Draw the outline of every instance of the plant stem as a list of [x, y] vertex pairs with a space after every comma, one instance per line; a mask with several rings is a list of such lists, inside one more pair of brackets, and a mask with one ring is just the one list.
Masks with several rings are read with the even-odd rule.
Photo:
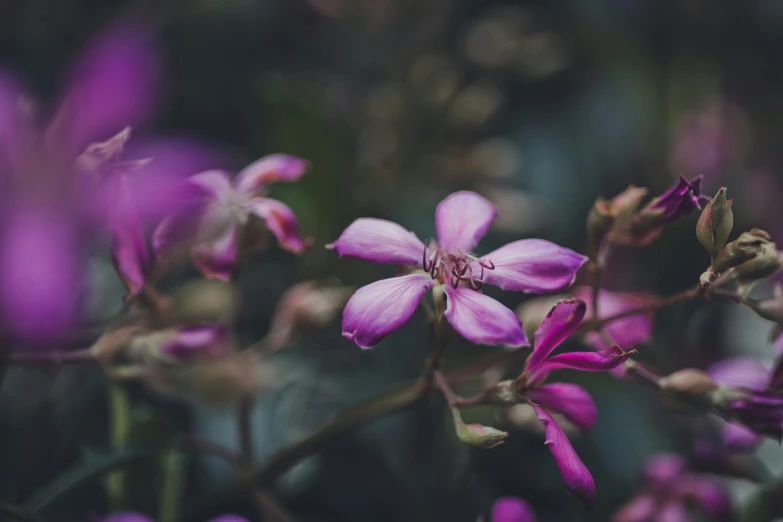
[[92, 362], [96, 360], [94, 354], [90, 348], [73, 351], [65, 351], [43, 352], [39, 353], [33, 352], [10, 353], [8, 357], [8, 364], [33, 365], [61, 364], [72, 363]]
[[[112, 448], [116, 451], [126, 450], [129, 442], [131, 422], [130, 413], [130, 401], [125, 387], [119, 383], [108, 381], [108, 391], [110, 422], [110, 440]], [[127, 471], [119, 468], [107, 476], [105, 486], [111, 511], [115, 512], [124, 509], [127, 491]]]
[[180, 518], [181, 510], [180, 510], [184, 487], [186, 456], [175, 448], [166, 453], [161, 459], [162, 466], [163, 480], [157, 522], [177, 522]]
[[5, 502], [0, 501], [0, 513], [10, 516], [18, 520], [21, 520], [25, 522], [46, 522], [40, 515], [26, 511], [24, 508]]

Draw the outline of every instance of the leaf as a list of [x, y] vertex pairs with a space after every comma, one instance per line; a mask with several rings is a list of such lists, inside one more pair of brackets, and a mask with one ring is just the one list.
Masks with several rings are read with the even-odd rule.
[[128, 465], [146, 457], [153, 455], [158, 451], [151, 449], [129, 449], [120, 451], [95, 453], [62, 474], [46, 486], [31, 496], [22, 506], [26, 511], [37, 513], [45, 510], [76, 489], [90, 482], [99, 478], [108, 472]]

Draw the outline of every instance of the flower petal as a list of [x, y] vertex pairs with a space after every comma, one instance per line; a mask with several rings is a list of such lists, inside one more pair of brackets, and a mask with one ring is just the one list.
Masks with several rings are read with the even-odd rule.
[[255, 193], [262, 185], [275, 182], [286, 181], [290, 182], [298, 180], [307, 169], [308, 164], [306, 160], [293, 156], [282, 154], [272, 154], [255, 161], [239, 172], [236, 181], [236, 188], [238, 192], [248, 195]]
[[712, 517], [723, 520], [732, 519], [733, 510], [730, 493], [719, 482], [710, 479], [693, 477], [683, 483], [681, 487], [681, 492], [696, 503], [701, 509]]
[[435, 283], [428, 274], [413, 274], [378, 281], [361, 288], [350, 298], [344, 310], [342, 324], [343, 336], [352, 341], [362, 348], [370, 348], [375, 346], [385, 337], [408, 321], [415, 311], [422, 297]]
[[682, 456], [674, 453], [658, 453], [648, 458], [645, 464], [644, 471], [644, 477], [647, 484], [659, 489], [664, 489], [670, 486], [672, 482], [685, 473], [686, 469], [686, 463]]
[[530, 380], [531, 383], [539, 382], [554, 370], [563, 369], [570, 369], [595, 372], [612, 370], [625, 362], [630, 355], [630, 352], [625, 352], [616, 346], [600, 352], [570, 352], [553, 356], [542, 362], [532, 373]]
[[550, 355], [552, 351], [570, 336], [580, 324], [585, 315], [586, 307], [584, 302], [574, 299], [559, 301], [548, 313], [535, 333], [534, 348], [525, 368], [529, 371], [533, 371]]
[[635, 498], [620, 508], [612, 518], [612, 522], [649, 522], [652, 516], [656, 513], [657, 505], [655, 498], [649, 494], [644, 494]]
[[494, 345], [505, 344], [515, 347], [525, 346], [529, 344], [517, 315], [497, 301], [475, 290], [462, 286], [455, 288], [445, 284], [444, 289], [448, 299], [445, 317], [456, 331], [466, 339], [474, 343]]
[[207, 326], [184, 327], [175, 330], [172, 338], [161, 344], [160, 349], [164, 354], [180, 360], [206, 355], [212, 358], [218, 358], [228, 353], [228, 340], [226, 327], [222, 325], [209, 325]]
[[566, 435], [547, 411], [540, 407], [535, 407], [534, 409], [538, 418], [544, 426], [546, 438], [545, 443], [549, 448], [559, 469], [564, 482], [569, 491], [583, 501], [585, 505], [585, 510], [589, 510], [594, 502], [595, 496], [595, 483], [589, 471], [576, 453]]
[[589, 431], [595, 423], [597, 416], [597, 408], [592, 398], [588, 392], [579, 386], [568, 383], [554, 383], [531, 389], [524, 393], [527, 398], [552, 412], [561, 414], [570, 422], [584, 432]]
[[192, 254], [194, 263], [199, 270], [207, 277], [228, 281], [235, 264], [237, 252], [236, 249], [237, 245], [236, 226], [232, 224], [228, 226], [223, 234], [211, 241], [207, 242], [202, 242], [194, 246]]
[[734, 357], [722, 360], [711, 366], [708, 370], [709, 375], [719, 384], [727, 386], [741, 387], [756, 391], [761, 391], [767, 388], [770, 376], [770, 370], [757, 360], [749, 357]]
[[484, 281], [505, 290], [518, 291], [537, 294], [562, 291], [574, 283], [578, 271], [584, 264], [588, 258], [571, 250], [541, 239], [527, 239], [510, 243], [482, 257], [482, 261], [491, 262], [495, 269], [484, 271]]
[[110, 221], [110, 229], [112, 238], [111, 245], [112, 258], [117, 271], [126, 287], [128, 293], [126, 298], [133, 298], [140, 293], [145, 284], [151, 261], [138, 215], [135, 211], [126, 176], [121, 174], [118, 178], [118, 206], [112, 214]]
[[722, 444], [731, 452], [752, 452], [763, 442], [763, 437], [757, 434], [748, 428], [740, 424], [732, 422], [726, 422], [721, 433]]
[[219, 170], [209, 170], [190, 176], [187, 180], [187, 185], [201, 191], [203, 195], [212, 199], [219, 200], [228, 197], [233, 191], [231, 180], [226, 172]]
[[684, 505], [678, 500], [672, 500], [663, 506], [659, 511], [656, 517], [654, 518], [654, 522], [692, 522], [692, 519], [689, 515]]
[[[633, 315], [613, 321], [605, 326], [602, 333], [596, 332], [588, 332], [585, 336], [586, 343], [597, 350], [604, 350], [616, 344], [627, 350], [633, 349], [638, 345], [649, 340], [652, 335], [652, 328], [653, 312], [647, 312]], [[641, 306], [647, 301], [643, 295], [632, 293], [624, 293], [601, 290], [598, 296], [598, 306], [601, 317], [609, 317]], [[574, 288], [572, 294], [577, 298], [585, 301], [587, 308], [587, 315], [593, 318], [591, 289], [586, 286]], [[608, 343], [605, 338], [607, 334], [613, 344]]]
[[485, 234], [491, 225], [496, 215], [496, 209], [489, 201], [474, 192], [462, 191], [451, 194], [439, 203], [436, 209], [436, 230], [439, 243], [448, 252], [471, 251]]
[[251, 211], [265, 221], [267, 227], [276, 237], [281, 248], [294, 253], [300, 253], [304, 251], [310, 242], [302, 239], [300, 235], [296, 217], [291, 209], [286, 205], [280, 201], [268, 198], [253, 198], [249, 203]]
[[494, 504], [492, 511], [491, 522], [536, 522], [533, 512], [527, 503], [520, 499], [512, 497], [499, 498]]
[[334, 250], [341, 256], [345, 255], [377, 263], [384, 263], [415, 266], [422, 264], [425, 248], [424, 244], [412, 233], [396, 223], [384, 220], [371, 218], [359, 218], [346, 228], [335, 242], [325, 247]]

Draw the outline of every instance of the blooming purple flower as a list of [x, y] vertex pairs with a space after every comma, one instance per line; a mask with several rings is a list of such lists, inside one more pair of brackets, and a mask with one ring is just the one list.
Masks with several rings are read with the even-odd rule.
[[730, 519], [733, 511], [728, 493], [719, 482], [710, 477], [689, 472], [683, 459], [679, 455], [664, 453], [655, 455], [648, 460], [645, 470], [645, 487], [639, 495], [624, 506], [614, 515], [611, 522], [652, 522], [665, 521], [688, 522], [692, 520], [688, 510], [688, 506], [694, 506], [709, 516], [724, 520]]
[[536, 522], [535, 516], [529, 505], [524, 501], [518, 498], [512, 497], [505, 497], [497, 500], [494, 504], [492, 509], [491, 522]]
[[531, 293], [543, 293], [560, 291], [573, 284], [577, 272], [588, 258], [570, 250], [540, 239], [519, 240], [506, 245], [482, 257], [470, 253], [489, 228], [496, 214], [493, 204], [477, 194], [465, 191], [452, 194], [439, 203], [436, 210], [436, 228], [438, 239], [425, 246], [416, 236], [396, 223], [372, 218], [360, 218], [352, 223], [329, 248], [334, 250], [341, 256], [346, 255], [377, 263], [387, 263], [410, 267], [407, 275], [381, 280], [359, 289], [347, 303], [343, 316], [343, 335], [363, 348], [373, 347], [390, 333], [403, 325], [413, 314], [424, 294], [433, 287], [440, 285], [447, 299], [445, 317], [456, 331], [465, 338], [476, 343], [522, 346], [528, 343], [519, 320], [513, 312], [495, 300], [478, 291], [485, 282], [503, 289]]
[[660, 196], [651, 201], [642, 212], [642, 216], [649, 215], [652, 219], [651, 224], [658, 227], [690, 215], [696, 210], [701, 209], [701, 203], [705, 203], [711, 199], [702, 194], [702, 188], [703, 176], [698, 176], [688, 182], [681, 174], [679, 181], [675, 185]]
[[586, 371], [607, 371], [617, 367], [628, 359], [628, 354], [616, 347], [599, 352], [574, 352], [551, 355], [553, 351], [575, 331], [585, 316], [586, 306], [582, 301], [571, 299], [561, 301], [553, 307], [536, 332], [532, 351], [517, 382], [517, 393], [532, 403], [537, 416], [544, 426], [547, 445], [552, 453], [567, 488], [589, 507], [593, 503], [595, 495], [595, 484], [589, 471], [579, 458], [565, 434], [550, 413], [560, 414], [580, 430], [587, 433], [594, 425], [597, 415], [597, 409], [589, 393], [579, 386], [568, 383], [542, 384], [551, 372], [560, 369], [572, 369]]
[[[292, 210], [280, 201], [262, 196], [265, 185], [276, 182], [290, 182], [298, 180], [307, 168], [307, 162], [299, 158], [281, 154], [273, 154], [257, 160], [240, 171], [233, 182], [226, 172], [218, 170], [205, 171], [190, 177], [187, 184], [201, 204], [197, 225], [195, 244], [192, 249], [192, 257], [198, 268], [208, 277], [227, 280], [236, 261], [239, 228], [254, 215], [264, 220], [268, 229], [275, 235], [281, 247], [292, 252], [301, 253], [308, 244], [300, 236], [296, 219]], [[159, 256], [176, 241], [181, 233], [179, 221], [192, 216], [171, 216], [160, 224], [152, 242]]]

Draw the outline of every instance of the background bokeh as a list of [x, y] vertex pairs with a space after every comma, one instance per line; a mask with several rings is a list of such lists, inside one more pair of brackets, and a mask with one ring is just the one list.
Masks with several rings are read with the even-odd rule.
[[[222, 152], [223, 166], [236, 169], [265, 154], [282, 151], [309, 159], [313, 167], [300, 183], [274, 187], [274, 196], [292, 206], [314, 246], [297, 258], [274, 248], [255, 256], [241, 279], [248, 339], [263, 337], [281, 294], [296, 281], [320, 278], [357, 286], [388, 275], [390, 268], [339, 257], [322, 248], [357, 216], [393, 219], [425, 238], [434, 234], [433, 208], [449, 192], [469, 187], [495, 202], [500, 214], [481, 252], [521, 237], [544, 237], [584, 253], [584, 217], [597, 196], [611, 197], [633, 182], [660, 194], [682, 173], [687, 177], [703, 174], [708, 195], [725, 185], [734, 201], [735, 231], [761, 226], [779, 240], [783, 231], [780, 166], [783, 155], [783, 7], [774, 0], [568, 0], [556, 1], [398, 0], [177, 0], [141, 2], [82, 0], [0, 0], [0, 65], [16, 72], [39, 99], [50, 99], [74, 55], [96, 31], [122, 16], [140, 16], [156, 29], [166, 77], [157, 116], [149, 131], [197, 138]], [[598, 500], [593, 512], [583, 516], [578, 501], [567, 496], [540, 433], [514, 433], [506, 444], [490, 451], [471, 451], [457, 443], [442, 405], [429, 405], [376, 422], [293, 469], [277, 484], [276, 492], [298, 520], [474, 521], [499, 494], [528, 498], [542, 521], [605, 520], [633, 492], [645, 457], [660, 449], [688, 452], [708, 421], [668, 413], [652, 390], [605, 375], [570, 375], [592, 391], [601, 412], [594, 431], [574, 444], [597, 480]], [[304, 338], [275, 358], [280, 385], [259, 397], [253, 419], [261, 459], [303, 436], [348, 406], [419, 374], [426, 356], [426, 326], [419, 317], [369, 353], [340, 338], [338, 323]], [[0, 398], [0, 499], [23, 500], [85, 453], [105, 445], [105, 402], [101, 375], [93, 369], [69, 368], [9, 370]], [[660, 312], [653, 340], [640, 350], [640, 358], [662, 373], [688, 366], [703, 368], [729, 354], [749, 353], [772, 359], [766, 327], [750, 314], [727, 305], [700, 302]], [[604, 280], [610, 289], [672, 294], [694, 284], [710, 261], [694, 237], [695, 217], [679, 222], [648, 248], [617, 251]], [[235, 437], [229, 413], [156, 397], [141, 388], [133, 392], [151, 431], [183, 427], [232, 445]], [[200, 521], [229, 509], [253, 517], [228, 469], [208, 460], [192, 462], [185, 507], [188, 520]], [[119, 307], [122, 290], [107, 257], [96, 256], [92, 269], [95, 314]], [[98, 483], [62, 503], [49, 520], [82, 520], [103, 514]], [[139, 484], [133, 505], [153, 513], [155, 480]], [[457, 346], [448, 361], [455, 364], [491, 348]], [[504, 420], [481, 409], [465, 417], [500, 426]], [[492, 293], [512, 308], [524, 302], [525, 295]], [[772, 466], [783, 460], [772, 445], [761, 452]]]

